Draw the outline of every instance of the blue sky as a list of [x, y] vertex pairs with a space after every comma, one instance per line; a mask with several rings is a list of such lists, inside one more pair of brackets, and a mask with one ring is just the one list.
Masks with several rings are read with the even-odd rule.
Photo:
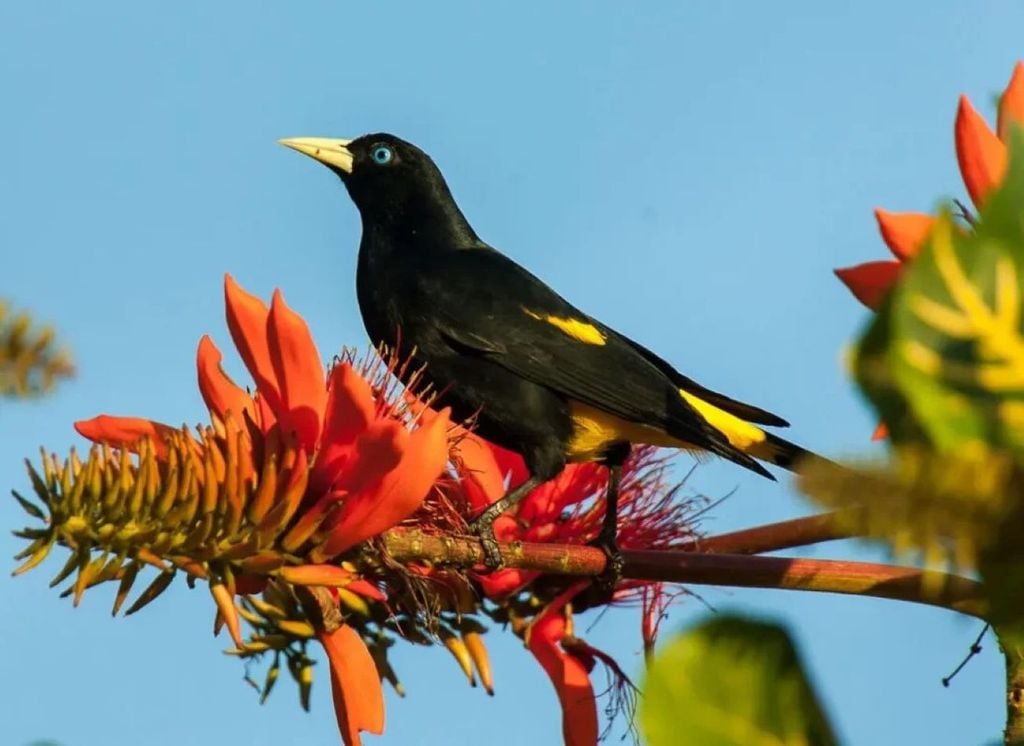
[[[205, 331], [226, 344], [220, 281], [225, 270], [263, 296], [278, 286], [309, 322], [323, 354], [365, 342], [353, 292], [359, 218], [335, 178], [313, 162], [275, 145], [277, 137], [393, 131], [433, 153], [477, 231], [594, 315], [635, 337], [705, 384], [766, 407], [791, 419], [793, 439], [830, 455], [870, 454], [872, 418], [842, 371], [842, 352], [868, 317], [831, 275], [832, 268], [886, 255], [871, 218], [871, 208], [930, 209], [939, 198], [962, 195], [951, 142], [957, 94], [967, 92], [986, 113], [1023, 51], [1024, 5], [1014, 2], [883, 3], [624, 3], [204, 2], [148, 3], [55, 0], [0, 4], [0, 205], [0, 293], [51, 321], [74, 350], [81, 375], [51, 398], [35, 404], [0, 403], [0, 486], [26, 487], [21, 460], [42, 444], [61, 453], [77, 441], [70, 422], [104, 411], [195, 423], [205, 416], [194, 382], [194, 345]], [[330, 744], [338, 741], [323, 670], [314, 691], [312, 715], [301, 713], [289, 684], [259, 708], [237, 662], [219, 654], [226, 641], [210, 637], [210, 597], [181, 585], [132, 619], [110, 619], [111, 590], [92, 591], [77, 611], [45, 586], [50, 575], [37, 571], [14, 581], [0, 572], [1, 739], [6, 745], [53, 737], [66, 746], [149, 744]], [[1003, 720], [1002, 664], [992, 641], [947, 691], [939, 683], [967, 649], [980, 626], [947, 612], [880, 601], [764, 591], [700, 589], [715, 608], [756, 611], [789, 622], [847, 744], [975, 744], [997, 737]], [[444, 650], [403, 650], [395, 661], [410, 695], [390, 699], [385, 744], [558, 742], [560, 712], [544, 674], [511, 634], [492, 634], [498, 697], [469, 689]], [[786, 484], [772, 485], [725, 463], [700, 467], [689, 484], [706, 495], [733, 494], [704, 524], [715, 532], [798, 515], [811, 510]], [[638, 673], [640, 641], [635, 613], [609, 613], [587, 636]], [[19, 545], [5, 532], [23, 520], [12, 501], [0, 500], [0, 556], [13, 556]], [[878, 550], [835, 544], [805, 555], [878, 559]], [[680, 627], [705, 611], [692, 600], [680, 605], [664, 629]]]

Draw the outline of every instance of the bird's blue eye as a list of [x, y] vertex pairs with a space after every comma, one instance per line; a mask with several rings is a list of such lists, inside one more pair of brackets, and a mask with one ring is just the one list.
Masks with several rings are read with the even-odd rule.
[[385, 165], [391, 162], [394, 156], [394, 154], [391, 148], [385, 145], [376, 145], [371, 152], [371, 157], [378, 165]]

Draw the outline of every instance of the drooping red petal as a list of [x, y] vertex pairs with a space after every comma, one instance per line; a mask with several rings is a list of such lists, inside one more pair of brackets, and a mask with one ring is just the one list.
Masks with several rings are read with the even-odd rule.
[[324, 544], [324, 556], [333, 556], [394, 526], [418, 509], [444, 468], [448, 457], [448, 427], [450, 411], [445, 408], [437, 417], [406, 436], [399, 438], [401, 456], [396, 466], [385, 474], [379, 482], [345, 498], [338, 512], [339, 517], [332, 530], [331, 538]]
[[133, 451], [137, 450], [138, 442], [147, 437], [152, 441], [158, 455], [163, 456], [167, 450], [166, 439], [178, 430], [167, 425], [146, 419], [105, 415], [100, 415], [88, 420], [77, 421], [73, 425], [79, 434], [94, 442], [105, 443], [115, 447], [121, 447]]
[[223, 370], [220, 364], [223, 356], [208, 335], [204, 335], [200, 341], [197, 353], [197, 367], [198, 383], [202, 397], [208, 408], [222, 418], [228, 411], [232, 412], [238, 425], [243, 426], [243, 413], [247, 413], [255, 422], [255, 408], [252, 398], [231, 380]]
[[889, 433], [887, 425], [884, 423], [879, 423], [873, 433], [871, 440], [876, 441], [882, 440], [888, 437]]
[[1015, 123], [1024, 127], [1024, 61], [1018, 61], [1014, 68], [1009, 84], [1000, 99], [998, 114], [997, 130], [1001, 139], [1006, 142], [1008, 138], [1011, 124]]
[[532, 622], [528, 638], [528, 647], [550, 678], [557, 692], [563, 711], [563, 735], [566, 746], [595, 746], [598, 739], [598, 730], [596, 700], [586, 667], [581, 660], [568, 654], [559, 646], [568, 629], [564, 608], [553, 602]]
[[873, 261], [851, 267], [837, 269], [833, 272], [850, 290], [857, 299], [870, 309], [876, 310], [892, 286], [898, 281], [903, 265], [897, 261]]
[[[463, 466], [461, 473], [462, 478], [476, 485], [483, 494], [487, 504], [495, 502], [505, 494], [505, 475], [498, 463], [493, 446], [472, 432], [463, 430], [458, 436], [457, 452]], [[472, 505], [474, 508], [483, 506]]]
[[376, 666], [363, 640], [355, 630], [347, 625], [343, 625], [332, 633], [320, 633], [318, 637], [329, 658], [333, 700], [340, 733], [346, 746], [357, 746], [361, 743], [360, 732], [364, 731], [378, 735], [383, 733], [385, 716], [383, 694]]
[[320, 447], [310, 480], [311, 495], [320, 495], [330, 489], [336, 477], [354, 449], [357, 438], [367, 431], [375, 416], [375, 405], [371, 386], [348, 362], [335, 365], [329, 377], [325, 419]]
[[1008, 158], [1006, 147], [981, 116], [974, 108], [966, 96], [961, 96], [955, 124], [955, 135], [956, 149], [960, 170], [966, 187], [975, 205], [980, 208], [989, 192], [1002, 181], [1006, 171]]
[[275, 419], [280, 419], [281, 405], [280, 390], [276, 380], [267, 337], [267, 324], [269, 311], [261, 299], [243, 290], [228, 273], [225, 277], [225, 298], [227, 323], [234, 343], [259, 392], [265, 403], [275, 415]]
[[923, 245], [935, 221], [934, 217], [923, 213], [908, 212], [896, 213], [877, 208], [874, 212], [883, 240], [895, 256], [902, 261], [906, 261], [914, 257]]
[[285, 428], [296, 432], [301, 446], [309, 453], [313, 453], [320, 436], [327, 396], [322, 362], [305, 321], [287, 306], [280, 291], [275, 289], [267, 324], [267, 338], [270, 356], [286, 420], [280, 417]]

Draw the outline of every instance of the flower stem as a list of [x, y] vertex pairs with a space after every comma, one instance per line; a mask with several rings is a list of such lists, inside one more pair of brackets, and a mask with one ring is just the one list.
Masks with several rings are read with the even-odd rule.
[[[985, 613], [981, 584], [968, 578], [931, 571], [873, 563], [660, 550], [622, 550], [623, 578], [679, 583], [840, 593], [893, 599], [942, 607], [979, 617]], [[606, 557], [602, 550], [590, 546], [523, 543], [500, 544], [505, 566], [563, 575], [598, 575], [605, 569]], [[382, 535], [386, 551], [397, 561], [473, 566], [483, 563], [484, 554], [478, 539], [464, 537], [429, 535], [415, 531], [392, 530]]]
[[681, 550], [708, 553], [756, 554], [854, 537], [860, 534], [847, 528], [849, 511], [845, 510], [809, 516], [697, 539], [680, 547]]

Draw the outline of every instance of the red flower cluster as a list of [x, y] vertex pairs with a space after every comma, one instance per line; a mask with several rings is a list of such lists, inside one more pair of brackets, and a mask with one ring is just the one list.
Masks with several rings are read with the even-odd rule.
[[[307, 555], [311, 563], [328, 561], [357, 544], [398, 524], [419, 509], [448, 461], [448, 410], [437, 413], [415, 430], [383, 399], [375, 396], [370, 384], [348, 362], [335, 365], [328, 376], [305, 322], [286, 305], [280, 292], [275, 292], [270, 308], [227, 277], [225, 283], [227, 322], [236, 347], [257, 387], [253, 395], [236, 385], [220, 367], [221, 353], [207, 335], [199, 343], [197, 362], [199, 388], [217, 429], [236, 447], [235, 457], [243, 467], [236, 481], [253, 485], [247, 516], [257, 525], [269, 518], [290, 527], [282, 542], [296, 548], [315, 538], [314, 547]], [[331, 662], [331, 681], [339, 727], [346, 744], [359, 744], [359, 732], [382, 733], [384, 724], [383, 697], [377, 668], [360, 634], [346, 623], [332, 633], [317, 635]], [[144, 437], [165, 452], [170, 438], [186, 432], [148, 419], [102, 416], [75, 424], [80, 433], [93, 441], [134, 449]], [[330, 577], [346, 573], [339, 568], [312, 564], [288, 569], [285, 578], [308, 581], [312, 574], [334, 589], [338, 586], [377, 601], [384, 599], [375, 586], [362, 580]], [[243, 645], [231, 594], [218, 584], [213, 595], [238, 647]], [[242, 578], [236, 592], [259, 591], [261, 578]], [[201, 473], [204, 469], [201, 443], [191, 440]]]
[[[539, 611], [520, 628], [528, 648], [550, 677], [562, 705], [564, 742], [573, 746], [592, 746], [598, 741], [598, 721], [595, 695], [589, 674], [600, 660], [624, 686], [631, 686], [622, 671], [611, 657], [574, 636], [572, 602], [591, 586], [590, 580], [574, 582], [544, 602]], [[494, 530], [499, 541], [583, 544], [597, 537], [601, 527], [608, 470], [594, 464], [569, 464], [559, 476], [534, 490], [513, 511], [498, 518]], [[624, 548], [671, 548], [693, 539], [693, 505], [673, 499], [676, 495], [663, 483], [666, 460], [650, 447], [637, 448], [624, 465], [620, 493], [619, 545]], [[461, 485], [474, 511], [482, 509], [505, 494], [508, 484], [517, 484], [526, 478], [526, 467], [521, 457], [468, 432], [459, 442]], [[619, 583], [609, 602], [639, 600], [642, 607], [644, 647], [650, 649], [668, 597], [661, 583], [627, 580]], [[500, 604], [532, 591], [541, 574], [513, 567], [473, 577], [488, 597]]]
[[[599, 737], [596, 697], [589, 675], [600, 661], [619, 685], [613, 691], [629, 694], [631, 685], [616, 662], [575, 635], [573, 610], [602, 604], [636, 602], [641, 606], [644, 647], [650, 649], [669, 597], [661, 584], [626, 579], [606, 598], [592, 591], [590, 580], [570, 580], [514, 568], [466, 573], [419, 564], [361, 563], [356, 546], [400, 524], [433, 533], [452, 533], [528, 475], [522, 458], [450, 423], [448, 410], [436, 411], [410, 393], [392, 397], [391, 384], [341, 361], [326, 372], [307, 326], [276, 291], [270, 306], [225, 278], [227, 321], [235, 347], [256, 385], [252, 393], [235, 384], [221, 368], [221, 353], [209, 337], [200, 339], [197, 357], [198, 386], [211, 415], [211, 425], [192, 432], [145, 419], [103, 415], [75, 424], [80, 433], [95, 442], [139, 453], [136, 469], [169, 497], [155, 515], [140, 508], [138, 520], [157, 521], [165, 514], [176, 518], [172, 530], [157, 522], [156, 531], [185, 538], [135, 548], [142, 560], [166, 570], [170, 565], [209, 582], [221, 623], [230, 631], [238, 655], [256, 655], [269, 650], [279, 657], [315, 638], [327, 652], [338, 727], [347, 746], [359, 745], [362, 732], [381, 733], [385, 722], [381, 678], [396, 682], [379, 641], [384, 637], [404, 635], [424, 617], [424, 606], [409, 607], [409, 585], [423, 579], [437, 627], [425, 622], [416, 631], [421, 640], [437, 634], [473, 682], [473, 667], [490, 692], [490, 668], [476, 616], [488, 614], [509, 622], [550, 677], [562, 706], [564, 739], [575, 746], [593, 746]], [[577, 463], [535, 490], [494, 524], [498, 540], [581, 545], [596, 538], [602, 526], [608, 477], [603, 466]], [[620, 490], [620, 545], [624, 548], [672, 548], [692, 540], [693, 503], [678, 501], [664, 479], [668, 460], [646, 447], [637, 449], [624, 466]], [[312, 624], [297, 589], [313, 587], [341, 612], [341, 624]], [[94, 469], [107, 469], [101, 481], [117, 482], [130, 470], [127, 454], [98, 456]], [[242, 639], [240, 617], [256, 630], [248, 641]]]
[[[1012, 124], [1024, 124], [1024, 62], [1018, 62], [999, 103], [997, 127], [994, 133], [966, 96], [961, 96], [954, 128], [955, 144], [959, 167], [967, 190], [976, 208], [980, 208], [987, 196], [1004, 178], [1008, 162], [1007, 141]], [[936, 218], [925, 213], [909, 212], [896, 213], [877, 208], [875, 215], [883, 241], [897, 259], [872, 261], [833, 271], [860, 302], [876, 311], [890, 290], [898, 281], [907, 262], [911, 261], [927, 240]], [[884, 423], [878, 425], [873, 435], [874, 441], [886, 437], [888, 432]]]
[[[966, 96], [961, 96], [954, 128], [956, 152], [960, 170], [968, 193], [977, 209], [982, 206], [986, 197], [1004, 178], [1008, 164], [1007, 141], [1012, 124], [1024, 124], [1024, 62], [1018, 62], [999, 103], [996, 131], [992, 130]], [[883, 240], [897, 260], [874, 261], [834, 271], [858, 300], [875, 311], [891, 287], [898, 281], [904, 265], [914, 257], [927, 238], [934, 221], [932, 216], [921, 213], [895, 213], [877, 209], [875, 214]]]

